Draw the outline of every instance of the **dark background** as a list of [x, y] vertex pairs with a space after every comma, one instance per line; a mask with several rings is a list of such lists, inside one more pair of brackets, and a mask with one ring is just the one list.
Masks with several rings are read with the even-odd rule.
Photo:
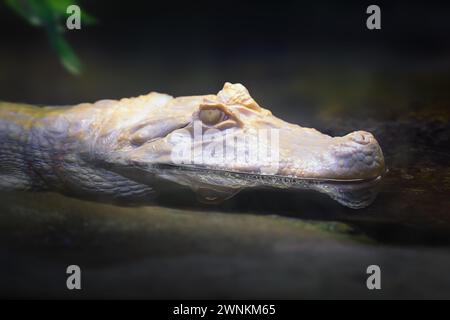
[[224, 2], [198, 1], [80, 1], [81, 8], [97, 18], [99, 23], [91, 26], [83, 25], [81, 30], [67, 31], [66, 36], [83, 62], [84, 70], [80, 76], [73, 76], [64, 70], [48, 43], [44, 30], [31, 27], [1, 3], [0, 8], [0, 96], [2, 100], [40, 104], [69, 104], [105, 98], [118, 98], [143, 94], [153, 90], [178, 96], [218, 92], [225, 81], [244, 83], [256, 100], [282, 117], [291, 117], [292, 122], [309, 124], [311, 118], [319, 113], [331, 116], [393, 117], [398, 113], [420, 109], [447, 109], [450, 59], [450, 4], [444, 1], [402, 1], [374, 2], [381, 7], [382, 29], [371, 31], [366, 28], [366, 9], [373, 1], [231, 1]]

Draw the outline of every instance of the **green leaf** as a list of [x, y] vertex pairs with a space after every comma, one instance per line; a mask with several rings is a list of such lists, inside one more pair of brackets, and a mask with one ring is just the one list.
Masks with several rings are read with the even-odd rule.
[[98, 19], [93, 16], [87, 13], [85, 13], [82, 9], [81, 14], [81, 18], [82, 24], [91, 25], [98, 23]]
[[56, 51], [59, 57], [60, 61], [63, 65], [71, 74], [78, 75], [82, 72], [82, 65], [78, 57], [73, 50], [66, 40], [64, 39], [62, 35], [55, 30], [51, 28], [48, 31], [48, 35], [50, 42], [52, 46]]
[[58, 36], [58, 40], [56, 45], [56, 49], [58, 53], [61, 62], [66, 69], [71, 73], [75, 75], [79, 75], [82, 70], [82, 65], [78, 57], [75, 53], [71, 47], [64, 38]]
[[6, 5], [12, 9], [15, 12], [22, 18], [24, 19], [30, 24], [34, 26], [40, 26], [44, 23], [43, 22], [40, 16], [34, 11], [32, 6], [30, 6], [28, 2], [21, 1], [17, 0], [5, 0]]
[[[81, 73], [82, 67], [81, 62], [67, 41], [63, 37], [62, 33], [66, 30], [65, 25], [66, 18], [68, 17], [67, 11], [67, 7], [78, 4], [76, 0], [5, 0], [5, 3], [15, 12], [33, 26], [41, 26], [45, 27], [50, 43], [58, 55], [59, 59], [65, 68], [71, 73], [77, 75]], [[95, 18], [81, 10], [81, 18], [82, 24], [93, 24], [97, 22]]]
[[50, 9], [56, 14], [57, 14], [61, 16], [65, 16], [66, 14], [67, 7], [71, 5], [77, 5], [77, 1], [71, 0], [44, 0], [47, 4]]

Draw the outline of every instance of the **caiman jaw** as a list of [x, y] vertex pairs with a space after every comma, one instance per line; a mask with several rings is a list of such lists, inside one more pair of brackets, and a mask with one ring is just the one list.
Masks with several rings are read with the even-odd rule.
[[[342, 137], [336, 137], [332, 138], [327, 136], [321, 135], [314, 138], [310, 137], [302, 140], [302, 135], [300, 131], [297, 140], [299, 142], [291, 144], [288, 151], [281, 149], [284, 154], [280, 156], [280, 169], [278, 174], [285, 176], [289, 176], [307, 179], [349, 181], [357, 181], [373, 179], [380, 176], [384, 173], [385, 169], [383, 154], [379, 145], [371, 133], [363, 131], [356, 131]], [[308, 130], [302, 128], [298, 131]]]

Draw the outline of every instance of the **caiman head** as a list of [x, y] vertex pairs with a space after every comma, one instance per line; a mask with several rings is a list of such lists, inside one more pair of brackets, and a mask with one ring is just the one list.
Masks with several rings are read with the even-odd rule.
[[[153, 93], [133, 99], [122, 99], [104, 123], [95, 140], [95, 148], [102, 151], [102, 158], [114, 170], [124, 175], [151, 185], [163, 181], [189, 186], [202, 200], [214, 202], [226, 199], [245, 187], [268, 186], [286, 188], [317, 186], [326, 183], [362, 183], [375, 180], [384, 173], [385, 167], [381, 148], [372, 134], [364, 131], [356, 131], [341, 137], [332, 137], [315, 130], [286, 122], [276, 117], [268, 110], [258, 105], [243, 85], [227, 83], [217, 95], [211, 95], [174, 98], [164, 94]], [[316, 188], [329, 194], [334, 193], [328, 188]], [[339, 196], [331, 195], [339, 201]]]

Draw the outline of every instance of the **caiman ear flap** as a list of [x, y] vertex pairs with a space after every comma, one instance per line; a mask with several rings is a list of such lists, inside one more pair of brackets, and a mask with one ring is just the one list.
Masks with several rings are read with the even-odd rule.
[[226, 82], [222, 90], [217, 94], [218, 98], [226, 104], [240, 104], [246, 107], [258, 111], [262, 109], [250, 95], [247, 89], [241, 84], [237, 83], [238, 84], [233, 84]]
[[219, 108], [223, 110], [227, 109], [223, 102], [206, 98], [200, 103], [199, 108], [202, 109], [206, 109]]
[[134, 129], [130, 133], [130, 141], [133, 145], [138, 146], [142, 145], [147, 142], [160, 138], [164, 137], [171, 132], [177, 129], [184, 127], [187, 123], [180, 120], [181, 119], [167, 119], [163, 122], [159, 122], [153, 121], [147, 123], [143, 125], [138, 128]]

